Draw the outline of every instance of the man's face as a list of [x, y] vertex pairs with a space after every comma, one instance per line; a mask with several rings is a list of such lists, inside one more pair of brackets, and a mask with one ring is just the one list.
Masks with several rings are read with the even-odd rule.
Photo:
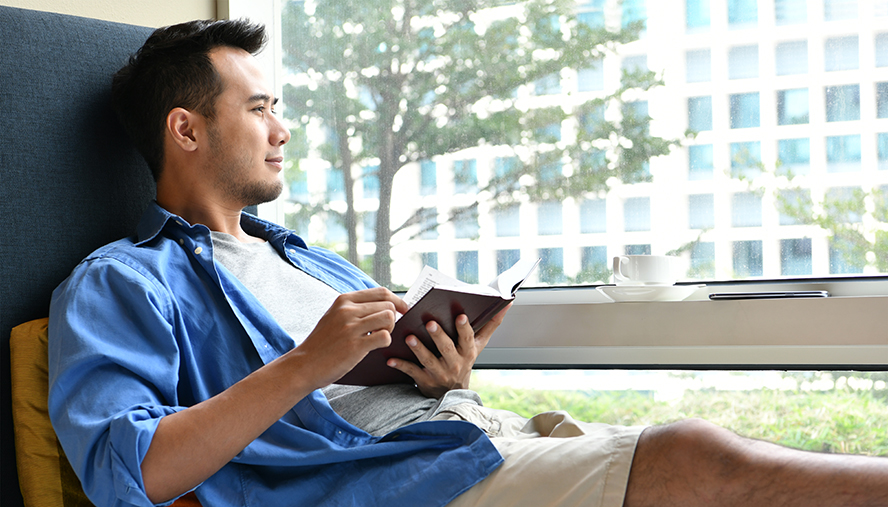
[[209, 149], [206, 171], [223, 198], [229, 199], [239, 206], [248, 206], [270, 201], [278, 197], [282, 191], [283, 145], [290, 140], [290, 133], [272, 112], [276, 100], [253, 56], [243, 50], [225, 47], [212, 50], [210, 57], [223, 82], [223, 91], [217, 98], [215, 105], [215, 118], [207, 122]]

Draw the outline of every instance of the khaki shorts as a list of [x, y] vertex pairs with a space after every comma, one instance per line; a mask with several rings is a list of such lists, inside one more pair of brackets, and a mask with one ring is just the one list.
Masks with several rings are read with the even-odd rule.
[[434, 416], [434, 420], [464, 420], [474, 423], [486, 432], [505, 459], [504, 463], [489, 476], [454, 500], [449, 507], [493, 506], [560, 507], [576, 506], [591, 507], [621, 507], [638, 438], [646, 426], [613, 426], [608, 424], [579, 422], [563, 411], [541, 413], [528, 420], [511, 412], [461, 403]]

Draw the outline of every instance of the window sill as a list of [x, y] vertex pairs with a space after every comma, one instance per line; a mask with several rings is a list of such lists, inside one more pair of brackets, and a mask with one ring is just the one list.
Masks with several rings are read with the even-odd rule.
[[[834, 281], [792, 284], [720, 284], [703, 287], [683, 302], [611, 303], [594, 288], [548, 289], [522, 289], [507, 317], [477, 361], [478, 368], [661, 368], [800, 369], [888, 369], [888, 279], [866, 281]], [[830, 290], [832, 297], [807, 299], [708, 301], [709, 292], [748, 290], [787, 290], [792, 289]]]

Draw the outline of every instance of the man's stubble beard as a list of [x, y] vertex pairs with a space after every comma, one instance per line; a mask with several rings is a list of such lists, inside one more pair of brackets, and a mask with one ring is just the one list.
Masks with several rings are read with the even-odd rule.
[[248, 155], [239, 157], [236, 153], [226, 157], [226, 150], [215, 127], [211, 125], [208, 129], [208, 137], [212, 154], [210, 164], [215, 166], [216, 177], [215, 186], [219, 189], [229, 198], [246, 206], [252, 206], [273, 201], [279, 197], [283, 189], [283, 181], [278, 177], [273, 182], [263, 181], [252, 181], [248, 179], [247, 174], [251, 162]]

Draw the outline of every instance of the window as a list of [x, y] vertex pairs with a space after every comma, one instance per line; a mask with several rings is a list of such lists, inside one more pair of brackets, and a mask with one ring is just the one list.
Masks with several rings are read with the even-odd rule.
[[650, 197], [635, 197], [626, 199], [624, 203], [624, 229], [627, 232], [644, 231], [649, 231], [651, 226], [650, 205]]
[[780, 240], [781, 275], [786, 276], [809, 276], [812, 272], [812, 259], [811, 238], [802, 238], [800, 239], [786, 239]]
[[824, 65], [827, 72], [857, 69], [859, 68], [859, 51], [858, 38], [854, 36], [852, 37], [840, 37], [827, 39], [825, 42], [824, 53]]
[[605, 26], [605, 21], [604, 10], [605, 0], [589, 0], [578, 6], [580, 10], [577, 15], [578, 21], [584, 23], [592, 28], [601, 28]]
[[560, 74], [551, 74], [538, 80], [534, 84], [534, 90], [536, 95], [540, 96], [557, 94], [561, 92]]
[[429, 195], [433, 195], [437, 193], [437, 173], [436, 162], [425, 160], [420, 163], [420, 193], [425, 196]]
[[779, 211], [779, 225], [784, 226], [801, 225], [809, 223], [813, 207], [810, 191], [802, 189], [788, 189], [779, 191], [777, 198], [777, 207]]
[[758, 19], [757, 12], [757, 4], [756, 0], [727, 0], [728, 16], [728, 23], [733, 28], [739, 28], [749, 26], [754, 26]]
[[508, 249], [504, 250], [496, 250], [496, 267], [497, 273], [501, 273], [516, 263], [520, 258], [520, 250], [516, 249]]
[[632, 55], [624, 58], [620, 68], [625, 71], [631, 73], [646, 72], [649, 70], [647, 62], [647, 55]]
[[330, 168], [326, 170], [326, 178], [327, 198], [331, 200], [345, 200], [345, 191], [344, 178], [341, 170], [337, 168]]
[[876, 118], [888, 118], [888, 82], [876, 83]]
[[888, 170], [888, 133], [878, 133], [877, 136], [877, 150], [878, 166], [879, 170]]
[[826, 118], [826, 122], [851, 121], [860, 120], [860, 90], [859, 85], [843, 85], [841, 86], [829, 86], [825, 88]]
[[861, 139], [859, 135], [846, 135], [844, 136], [830, 136], [826, 138], [827, 164], [827, 171], [831, 173], [858, 171], [860, 170], [861, 156]]
[[512, 237], [520, 235], [520, 228], [519, 205], [510, 205], [510, 206], [499, 208], [494, 211], [495, 225], [496, 237]]
[[775, 12], [775, 20], [777, 25], [782, 25], [801, 24], [807, 22], [807, 8], [805, 0], [775, 0], [774, 6]]
[[466, 283], [475, 284], [479, 283], [478, 251], [458, 251], [456, 254], [456, 278]]
[[711, 279], [715, 277], [715, 244], [712, 242], [698, 242], [693, 245], [690, 254], [690, 268], [688, 274], [688, 278], [703, 279]]
[[880, 33], [875, 36], [875, 67], [888, 67], [888, 32]]
[[733, 193], [732, 200], [732, 227], [758, 227], [762, 225], [762, 197], [752, 192]]
[[688, 180], [705, 180], [712, 179], [713, 175], [713, 147], [710, 143], [705, 145], [692, 145], [688, 147], [689, 167]]
[[809, 115], [808, 92], [807, 88], [787, 90], [781, 90], [777, 92], [777, 109], [778, 125], [782, 125], [805, 124], [809, 123]]
[[808, 73], [808, 60], [807, 41], [779, 42], [775, 47], [775, 58], [776, 74], [779, 76], [787, 75], [804, 74]]
[[707, 82], [711, 80], [711, 51], [707, 49], [705, 50], [694, 50], [686, 52], [686, 80], [688, 83]]
[[759, 93], [730, 94], [730, 128], [735, 129], [760, 127]]
[[806, 138], [798, 139], [784, 139], [778, 140], [778, 174], [791, 177], [795, 175], [800, 175], [807, 174], [810, 169], [810, 140]]
[[581, 251], [581, 273], [585, 274], [586, 281], [593, 282], [603, 282], [608, 280], [610, 276], [610, 264], [607, 252], [607, 247], [603, 246], [591, 246], [587, 247], [583, 247]]
[[538, 234], [542, 236], [551, 235], [558, 235], [562, 234], [562, 205], [560, 201], [546, 201], [539, 204], [538, 213]]
[[759, 240], [751, 241], [735, 241], [732, 246], [732, 254], [733, 268], [735, 275], [742, 278], [759, 277], [763, 275], [763, 261], [762, 242]]
[[651, 255], [651, 244], [631, 244], [624, 247], [625, 255]]
[[736, 178], [753, 178], [761, 174], [761, 147], [760, 142], [756, 141], [746, 142], [731, 143], [730, 147], [731, 159], [731, 175]]
[[424, 266], [427, 265], [435, 269], [438, 269], [438, 256], [437, 252], [422, 252], [421, 255], [421, 261]]
[[686, 0], [686, 25], [689, 32], [690, 32], [710, 27], [710, 0]]
[[709, 229], [715, 226], [714, 198], [713, 194], [697, 194], [688, 196], [689, 210], [689, 229]]
[[379, 198], [379, 178], [378, 174], [379, 170], [379, 166], [365, 166], [362, 171], [362, 178], [363, 194], [364, 198]]
[[432, 240], [437, 239], [439, 234], [437, 229], [438, 223], [437, 212], [437, 208], [434, 207], [430, 208], [424, 208], [420, 210], [420, 228], [419, 239]]
[[563, 248], [543, 248], [539, 250], [540, 262], [538, 267], [540, 280], [545, 284], [553, 285], [563, 283], [565, 280], [563, 265]]
[[604, 82], [603, 61], [600, 59], [596, 59], [589, 62], [589, 66], [579, 69], [577, 77], [578, 91], [583, 92], [596, 91], [600, 91], [604, 89]]
[[363, 242], [375, 242], [376, 238], [376, 219], [377, 213], [374, 211], [369, 211], [364, 213], [362, 218], [363, 224]]
[[623, 0], [621, 5], [622, 7], [622, 25], [624, 28], [635, 22], [642, 22], [646, 24], [647, 19], [646, 0]]
[[474, 239], [478, 237], [479, 229], [477, 210], [478, 208], [474, 207], [459, 214], [453, 219], [455, 236], [458, 239]]
[[706, 97], [688, 97], [688, 129], [699, 132], [712, 130], [712, 98], [708, 96]]
[[734, 80], [739, 79], [756, 78], [759, 74], [759, 57], [757, 44], [748, 46], [739, 46], [730, 48], [728, 56], [728, 78]]
[[454, 186], [454, 190], [456, 194], [465, 193], [471, 193], [477, 191], [477, 176], [476, 159], [469, 160], [460, 160], [454, 161], [453, 168]]
[[599, 233], [603, 233], [607, 232], [607, 225], [606, 202], [604, 199], [584, 199], [580, 206], [580, 231], [582, 234]]
[[854, 19], [858, 17], [858, 13], [857, 0], [824, 0], [823, 4], [824, 10], [824, 19], [827, 21], [837, 21], [841, 20]]

